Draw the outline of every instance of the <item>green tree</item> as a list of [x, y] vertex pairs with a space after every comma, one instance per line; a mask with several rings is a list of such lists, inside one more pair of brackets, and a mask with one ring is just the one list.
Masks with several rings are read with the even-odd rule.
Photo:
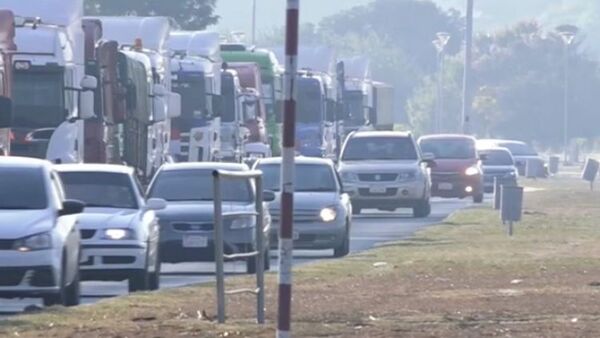
[[87, 15], [95, 15], [118, 16], [132, 14], [143, 16], [164, 16], [171, 17], [176, 20], [183, 29], [200, 30], [205, 28], [218, 22], [219, 17], [214, 14], [216, 4], [216, 0], [172, 0], [168, 1], [164, 0], [85, 0], [85, 7]]

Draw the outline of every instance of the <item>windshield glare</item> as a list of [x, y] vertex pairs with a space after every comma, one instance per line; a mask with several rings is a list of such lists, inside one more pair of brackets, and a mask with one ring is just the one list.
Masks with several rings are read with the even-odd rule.
[[44, 178], [44, 173], [41, 169], [9, 168], [2, 168], [0, 171], [0, 210], [38, 210], [48, 208], [48, 203]]
[[[308, 164], [297, 164], [295, 172], [295, 191], [300, 192], [337, 192], [337, 184], [332, 168], [326, 165]], [[280, 174], [281, 168], [280, 164], [269, 164], [265, 165], [259, 165], [257, 169], [263, 171], [263, 186], [265, 190], [280, 191]]]
[[36, 128], [53, 127], [57, 127], [64, 121], [67, 114], [65, 107], [65, 103], [63, 87], [63, 73], [57, 73], [15, 72], [13, 89], [14, 109], [13, 125], [17, 127]]
[[421, 150], [423, 154], [430, 153], [434, 155], [436, 159], [472, 159], [477, 158], [475, 142], [470, 139], [425, 139], [420, 142]]
[[349, 140], [342, 155], [342, 161], [381, 160], [418, 160], [418, 155], [413, 142], [411, 138], [405, 137], [359, 137]]
[[499, 146], [505, 148], [506, 148], [511, 152], [513, 156], [537, 156], [538, 154], [533, 148], [526, 144], [518, 143], [500, 143]]
[[483, 165], [494, 166], [509, 166], [514, 165], [514, 162], [510, 152], [502, 150], [494, 150], [490, 151], [482, 151], [479, 153], [485, 157], [482, 161]]
[[130, 176], [125, 174], [113, 173], [91, 172], [64, 172], [59, 174], [63, 183], [67, 198], [83, 201], [88, 207], [120, 208], [125, 209], [138, 209], [138, 204]]
[[[185, 169], [180, 170], [173, 170], [161, 171], [152, 185], [150, 189], [149, 198], [161, 198], [171, 202], [184, 201], [213, 201], [213, 182], [212, 170], [204, 169]], [[251, 203], [253, 199], [251, 184], [249, 180], [237, 180], [227, 179], [222, 181], [221, 189], [223, 198], [223, 201]]]

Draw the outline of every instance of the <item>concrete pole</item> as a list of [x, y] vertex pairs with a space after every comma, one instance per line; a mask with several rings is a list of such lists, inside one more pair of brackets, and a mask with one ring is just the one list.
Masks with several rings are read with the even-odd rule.
[[463, 133], [468, 134], [470, 131], [470, 120], [472, 100], [472, 82], [471, 78], [472, 56], [473, 32], [473, 14], [474, 0], [467, 0], [467, 11], [465, 37], [465, 55], [464, 66], [463, 89], [462, 127]]

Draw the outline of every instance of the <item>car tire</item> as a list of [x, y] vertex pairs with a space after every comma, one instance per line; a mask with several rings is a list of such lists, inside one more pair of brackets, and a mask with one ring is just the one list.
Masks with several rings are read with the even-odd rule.
[[473, 195], [473, 202], [477, 204], [479, 204], [483, 203], [484, 198], [484, 194], [482, 193], [477, 193], [479, 194]]
[[269, 271], [271, 267], [271, 263], [270, 254], [269, 250], [267, 249], [264, 256], [264, 269], [265, 271]]
[[80, 273], [79, 266], [77, 266], [76, 274], [72, 282], [66, 287], [64, 301], [63, 305], [70, 307], [80, 305]]
[[149, 273], [149, 278], [148, 289], [152, 291], [156, 291], [156, 290], [160, 289], [160, 280], [161, 266], [160, 253], [161, 252], [157, 251], [156, 256], [156, 260], [155, 269], [153, 273]]
[[148, 290], [150, 285], [150, 274], [148, 265], [149, 257], [149, 248], [146, 253], [145, 266], [144, 270], [137, 270], [133, 271], [129, 277], [128, 282], [128, 289], [130, 293]]
[[360, 215], [362, 210], [360, 207], [353, 206], [352, 210], [352, 214], [355, 215]]
[[256, 274], [257, 270], [256, 259], [256, 257], [251, 257], [246, 260], [246, 273], [249, 274]]
[[414, 207], [413, 208], [413, 217], [418, 218], [423, 218], [428, 217], [431, 213], [431, 204], [429, 199], [425, 200], [423, 200], [418, 202], [418, 204]]
[[344, 239], [341, 245], [336, 248], [334, 248], [334, 256], [335, 258], [339, 258], [344, 257], [348, 255], [350, 251], [350, 232], [348, 227], [348, 229]]
[[44, 307], [49, 307], [59, 305], [63, 305], [67, 302], [65, 301], [66, 295], [65, 277], [66, 269], [66, 265], [63, 257], [63, 262], [61, 266], [61, 270], [60, 279], [58, 285], [59, 285], [59, 289], [58, 293], [51, 294], [45, 295], [42, 298], [43, 303]]

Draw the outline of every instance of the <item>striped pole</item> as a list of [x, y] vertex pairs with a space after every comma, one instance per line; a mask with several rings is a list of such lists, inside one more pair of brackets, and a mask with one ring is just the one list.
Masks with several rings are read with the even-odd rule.
[[291, 316], [293, 245], [293, 214], [295, 159], [295, 133], [296, 111], [296, 90], [295, 86], [297, 69], [299, 14], [299, 0], [287, 0], [286, 33], [284, 88], [285, 99], [284, 104], [282, 154], [281, 179], [281, 221], [279, 235], [279, 292], [277, 338], [286, 338], [291, 337]]

